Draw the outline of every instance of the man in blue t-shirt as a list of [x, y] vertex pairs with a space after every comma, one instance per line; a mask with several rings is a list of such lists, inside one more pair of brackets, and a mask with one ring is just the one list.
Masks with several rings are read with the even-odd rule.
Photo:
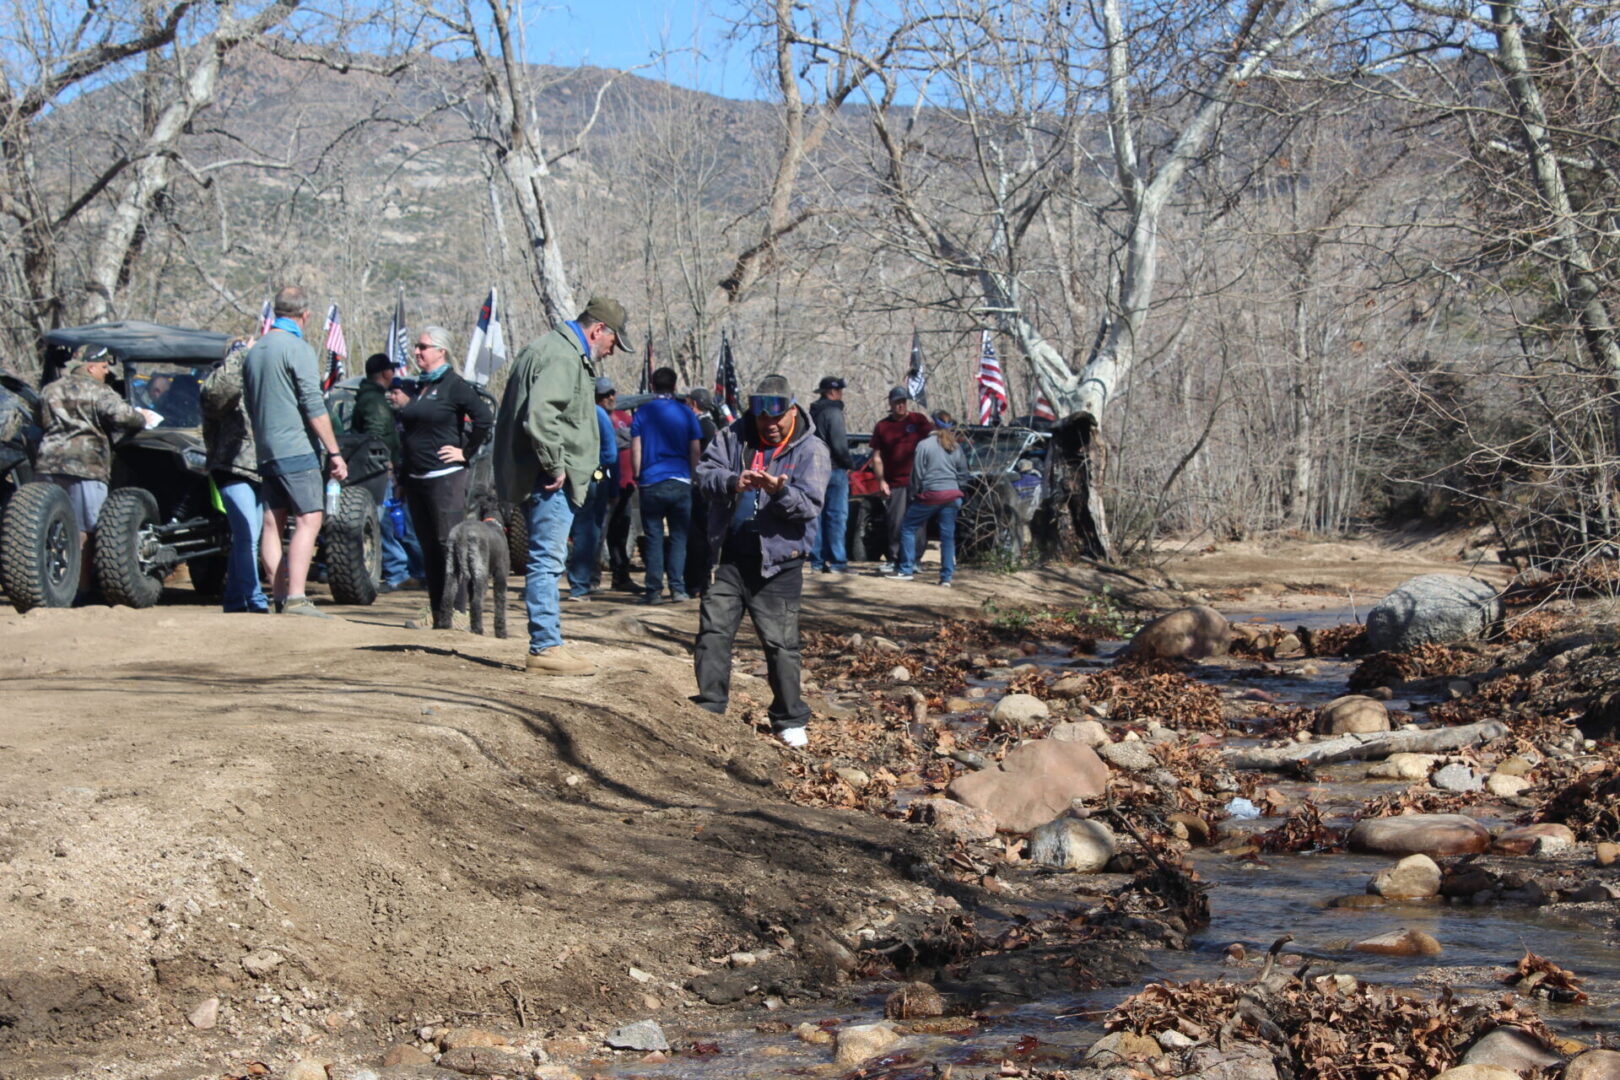
[[[688, 600], [684, 577], [687, 541], [692, 509], [692, 477], [698, 463], [702, 433], [697, 418], [685, 403], [675, 400], [676, 372], [667, 367], [654, 370], [649, 381], [656, 397], [637, 409], [631, 427], [632, 467], [639, 494], [645, 544], [646, 586], [643, 604], [661, 604], [666, 566], [673, 601]], [[668, 537], [667, 560], [665, 548], [666, 526]]]

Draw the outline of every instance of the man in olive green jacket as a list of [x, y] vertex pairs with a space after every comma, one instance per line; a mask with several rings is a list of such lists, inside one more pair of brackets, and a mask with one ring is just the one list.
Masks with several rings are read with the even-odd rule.
[[575, 511], [582, 503], [599, 461], [599, 437], [594, 394], [595, 362], [616, 348], [630, 352], [624, 307], [613, 299], [593, 297], [579, 316], [526, 345], [513, 362], [497, 417], [493, 453], [496, 486], [502, 501], [523, 506], [529, 531], [525, 594], [530, 640], [527, 670], [540, 675], [594, 675], [595, 665], [563, 651], [558, 581], [566, 566], [567, 543]]

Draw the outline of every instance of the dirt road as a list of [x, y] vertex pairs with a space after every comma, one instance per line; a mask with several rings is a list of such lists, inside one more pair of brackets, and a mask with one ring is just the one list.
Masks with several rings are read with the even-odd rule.
[[[403, 630], [423, 594], [399, 592], [330, 622], [219, 614], [173, 590], [155, 610], [92, 608], [0, 615], [4, 721], [0, 725], [0, 1077], [222, 1075], [252, 1059], [351, 1040], [375, 1047], [413, 1023], [467, 1021], [581, 1031], [694, 1002], [683, 986], [733, 950], [775, 954], [784, 992], [828, 977], [847, 956], [830, 939], [887, 912], [950, 908], [928, 866], [939, 858], [933, 834], [866, 816], [794, 807], [775, 790], [785, 750], [750, 726], [767, 696], [754, 651], [740, 651], [732, 715], [716, 718], [687, 703], [696, 604], [641, 608], [625, 597], [567, 607], [565, 632], [604, 666], [594, 678], [543, 681], [524, 674], [521, 605], [513, 600], [514, 639]], [[814, 578], [806, 592], [809, 624], [847, 632], [1002, 606], [1054, 606], [1105, 583], [1128, 602], [1152, 599], [1155, 579], [1073, 571], [984, 577], [967, 570], [955, 590], [862, 577]], [[1458, 566], [1361, 546], [1333, 563], [1372, 593], [1415, 573]], [[1172, 573], [1186, 589], [1236, 589], [1253, 567], [1223, 573], [1216, 554]], [[1268, 569], [1260, 598], [1320, 579], [1323, 565], [1300, 559]], [[218, 1023], [200, 1029], [186, 1018], [211, 998], [219, 1001]]]

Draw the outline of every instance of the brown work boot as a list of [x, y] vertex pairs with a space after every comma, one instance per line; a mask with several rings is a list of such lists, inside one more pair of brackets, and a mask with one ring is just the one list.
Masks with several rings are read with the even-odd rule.
[[569, 655], [562, 646], [553, 646], [527, 656], [526, 669], [529, 673], [556, 676], [575, 676], [594, 675], [598, 669], [593, 663]]

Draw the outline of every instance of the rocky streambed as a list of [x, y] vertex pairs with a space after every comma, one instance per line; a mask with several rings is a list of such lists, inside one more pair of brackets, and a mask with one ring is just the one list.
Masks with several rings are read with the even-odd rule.
[[[1092, 608], [993, 612], [986, 618], [892, 627], [883, 635], [811, 635], [806, 657], [817, 721], [808, 750], [789, 759], [784, 792], [795, 801], [911, 822], [950, 841], [939, 862], [907, 869], [934, 897], [927, 905], [876, 898], [862, 917], [819, 939], [715, 956], [680, 985], [649, 986], [649, 996], [696, 995], [705, 1004], [607, 1032], [547, 1040], [427, 1023], [389, 1051], [388, 1066], [329, 1063], [328, 1077], [492, 1075], [653, 1077], [1340, 1076], [1474, 1077], [1615, 1075], [1613, 1005], [1620, 996], [1620, 870], [1613, 835], [1620, 757], [1601, 729], [1620, 670], [1614, 646], [1560, 618], [1534, 617], [1493, 641], [1370, 654], [1361, 627], [1329, 617], [1307, 625], [1248, 614], [1235, 624], [1206, 610], [1187, 615], [1156, 648], [1151, 634], [1126, 652], [1120, 613]], [[828, 976], [819, 987], [782, 974], [787, 952], [819, 954]]]

